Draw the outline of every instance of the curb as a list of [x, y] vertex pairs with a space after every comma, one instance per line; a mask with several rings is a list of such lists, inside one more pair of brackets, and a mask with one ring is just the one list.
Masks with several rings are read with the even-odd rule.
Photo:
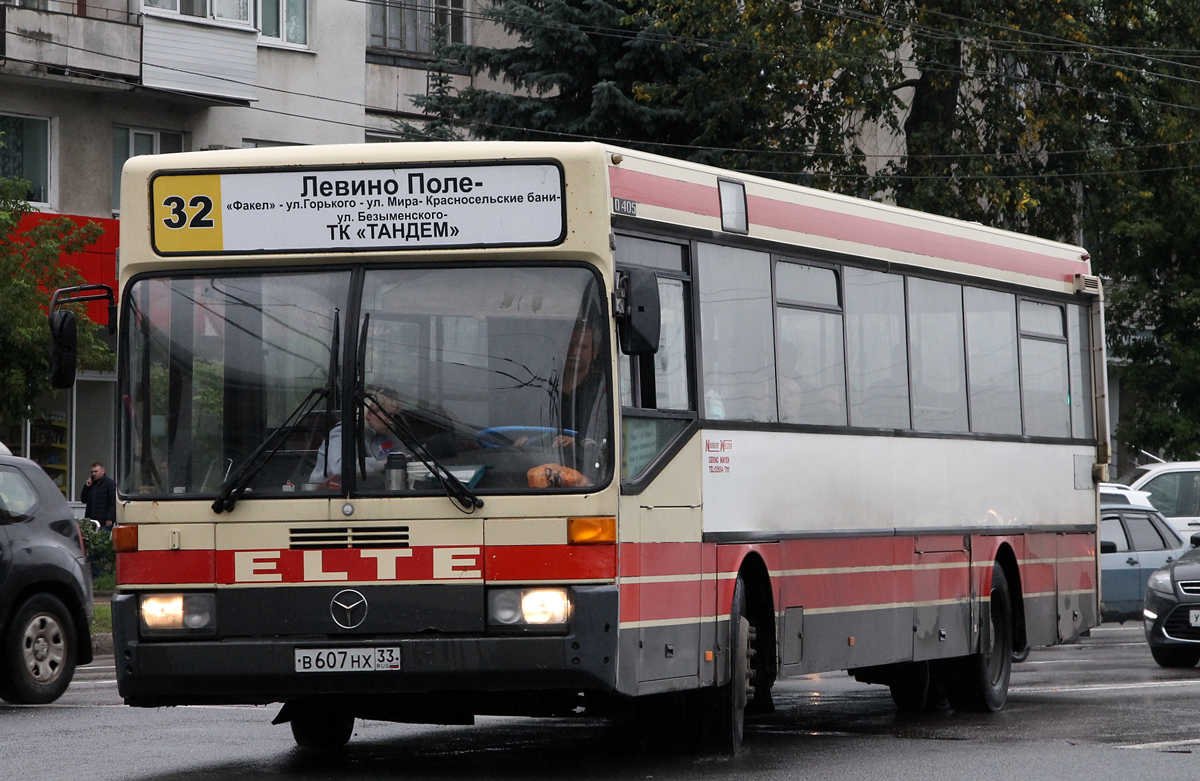
[[111, 656], [114, 652], [113, 637], [111, 633], [100, 633], [91, 635], [93, 656], [97, 657], [102, 656]]

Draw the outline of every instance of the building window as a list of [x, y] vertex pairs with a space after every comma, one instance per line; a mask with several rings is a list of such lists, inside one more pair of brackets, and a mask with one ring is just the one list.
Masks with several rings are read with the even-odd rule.
[[370, 0], [368, 18], [368, 46], [376, 48], [431, 55], [439, 41], [451, 43], [465, 43], [464, 0]]
[[294, 45], [307, 45], [307, 0], [256, 0], [256, 24], [262, 38]]
[[183, 133], [176, 132], [124, 127], [113, 127], [112, 192], [113, 212], [120, 210], [120, 184], [122, 168], [126, 160], [134, 156], [152, 154], [163, 154], [183, 151], [184, 147]]
[[249, 22], [249, 0], [143, 0], [143, 8], [177, 13], [184, 16], [219, 19], [226, 21]]
[[30, 185], [28, 200], [33, 203], [44, 204], [49, 203], [49, 151], [50, 123], [49, 119], [0, 114], [0, 178], [18, 178], [28, 181]]

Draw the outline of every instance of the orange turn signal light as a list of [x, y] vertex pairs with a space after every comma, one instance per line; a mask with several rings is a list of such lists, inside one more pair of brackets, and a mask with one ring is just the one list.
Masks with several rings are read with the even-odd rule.
[[115, 525], [112, 531], [112, 540], [114, 551], [122, 553], [135, 552], [138, 550], [138, 527], [135, 525]]
[[568, 539], [570, 544], [610, 544], [616, 542], [616, 517], [574, 517], [568, 519]]

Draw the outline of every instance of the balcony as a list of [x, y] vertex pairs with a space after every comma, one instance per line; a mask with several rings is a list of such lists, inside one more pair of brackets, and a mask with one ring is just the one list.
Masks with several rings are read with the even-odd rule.
[[95, 80], [131, 84], [227, 102], [243, 102], [256, 100], [257, 60], [257, 32], [252, 26], [152, 9], [143, 10], [141, 0], [0, 0], [0, 72], [91, 78]]
[[45, 69], [54, 74], [106, 78], [136, 82], [141, 74], [141, 30], [137, 23], [137, 14], [129, 13], [125, 0], [113, 0], [65, 2], [61, 0], [11, 0], [0, 3], [0, 26], [4, 30], [0, 42], [0, 57], [7, 61], [5, 65], [18, 64], [37, 69]]

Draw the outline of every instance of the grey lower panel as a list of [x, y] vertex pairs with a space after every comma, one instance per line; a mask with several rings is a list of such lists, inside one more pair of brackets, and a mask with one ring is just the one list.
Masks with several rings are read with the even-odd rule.
[[[804, 612], [802, 636], [803, 655], [799, 665], [785, 665], [782, 670], [785, 676], [872, 666], [912, 660], [913, 650], [913, 609], [909, 606], [895, 608], [821, 613]], [[964, 649], [957, 653], [965, 654], [968, 650]], [[793, 627], [788, 626], [786, 631], [791, 632]]]
[[949, 658], [971, 652], [973, 641], [971, 604], [965, 600], [948, 604], [930, 605], [918, 605], [913, 611], [913, 661], [919, 661]]
[[1053, 594], [1034, 596], [1026, 596], [1023, 601], [1028, 646], [1037, 648], [1057, 644], [1059, 640], [1057, 631], [1058, 615], [1057, 600]]

